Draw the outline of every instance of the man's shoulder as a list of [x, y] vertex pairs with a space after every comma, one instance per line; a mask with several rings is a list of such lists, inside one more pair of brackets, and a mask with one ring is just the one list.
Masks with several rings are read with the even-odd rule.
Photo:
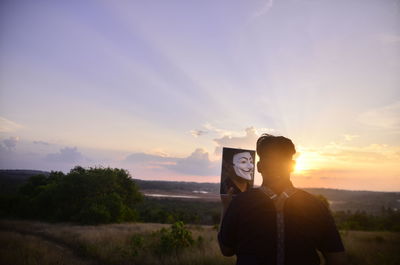
[[249, 200], [253, 201], [257, 201], [263, 199], [263, 193], [257, 188], [252, 188], [244, 192], [238, 193], [240, 194], [235, 195], [234, 200], [236, 203], [240, 203], [249, 201]]
[[238, 194], [234, 196], [228, 209], [228, 211], [238, 213], [241, 215], [251, 214], [260, 210], [261, 209], [265, 209], [270, 207], [272, 209], [274, 206], [273, 201], [264, 194], [263, 192], [256, 188], [252, 188], [244, 192]]
[[304, 190], [299, 188], [295, 188], [296, 192], [296, 196], [312, 201], [314, 201], [318, 199], [312, 194]]
[[[262, 199], [269, 198], [259, 189], [261, 188], [255, 187], [257, 188], [252, 188], [244, 192], [238, 193], [240, 194], [235, 195], [235, 200], [242, 201], [242, 200], [257, 199], [257, 198]], [[306, 202], [318, 202], [319, 200], [312, 194], [308, 192], [298, 188], [294, 188], [295, 192], [293, 198], [298, 200], [299, 199]]]
[[300, 207], [304, 209], [314, 210], [315, 211], [321, 212], [326, 212], [326, 208], [321, 200], [319, 199], [314, 195], [308, 192], [301, 189], [296, 188], [296, 193], [292, 197], [288, 199], [289, 205], [296, 207]]

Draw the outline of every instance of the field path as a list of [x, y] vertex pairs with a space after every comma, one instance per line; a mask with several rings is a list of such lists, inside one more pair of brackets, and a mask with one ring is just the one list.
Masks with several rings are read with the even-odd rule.
[[0, 223], [0, 231], [13, 232], [22, 235], [26, 235], [33, 236], [50, 243], [61, 250], [64, 250], [69, 253], [75, 259], [79, 260], [83, 263], [89, 265], [107, 265], [102, 261], [95, 257], [87, 255], [82, 245], [74, 244], [66, 242], [54, 236], [50, 235], [44, 231], [34, 231], [22, 228], [10, 227], [1, 222]]

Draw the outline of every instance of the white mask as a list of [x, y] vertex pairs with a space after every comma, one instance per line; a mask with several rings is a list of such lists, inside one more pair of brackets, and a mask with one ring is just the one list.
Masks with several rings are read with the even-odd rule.
[[236, 174], [240, 177], [247, 180], [251, 180], [254, 168], [253, 159], [249, 152], [243, 152], [241, 153], [235, 154], [233, 157], [233, 167]]

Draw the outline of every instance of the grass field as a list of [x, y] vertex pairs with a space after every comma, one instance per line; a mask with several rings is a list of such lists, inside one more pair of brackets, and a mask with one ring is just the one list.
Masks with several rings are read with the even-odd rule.
[[[152, 242], [157, 240], [155, 232], [170, 225], [142, 223], [116, 224], [95, 226], [81, 226], [66, 224], [50, 224], [38, 222], [2, 220], [0, 224], [0, 264], [8, 265], [27, 265], [36, 264], [44, 265], [57, 264], [61, 265], [66, 264], [76, 265], [91, 264], [135, 264], [148, 265], [153, 264], [178, 265], [235, 264], [235, 258], [226, 258], [221, 255], [218, 248], [215, 229], [210, 226], [188, 226], [196, 243], [180, 252], [167, 255], [159, 255], [152, 250]], [[354, 265], [393, 265], [400, 264], [400, 234], [388, 232], [341, 231], [342, 237], [348, 254], [349, 264]]]

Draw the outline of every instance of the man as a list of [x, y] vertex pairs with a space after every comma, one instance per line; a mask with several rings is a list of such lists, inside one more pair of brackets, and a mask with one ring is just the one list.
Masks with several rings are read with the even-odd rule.
[[258, 139], [256, 151], [260, 159], [257, 165], [257, 170], [261, 173], [263, 180], [262, 186], [239, 194], [232, 200], [231, 193], [227, 196], [220, 195], [223, 205], [222, 218], [218, 238], [222, 254], [226, 256], [237, 255], [237, 265], [312, 265], [321, 264], [317, 249], [324, 255], [326, 265], [341, 265], [346, 264], [346, 257], [341, 239], [328, 208], [318, 199], [307, 192], [294, 188], [290, 180], [290, 174], [293, 170], [295, 163], [292, 157], [296, 152], [292, 141], [286, 137], [264, 134]]

